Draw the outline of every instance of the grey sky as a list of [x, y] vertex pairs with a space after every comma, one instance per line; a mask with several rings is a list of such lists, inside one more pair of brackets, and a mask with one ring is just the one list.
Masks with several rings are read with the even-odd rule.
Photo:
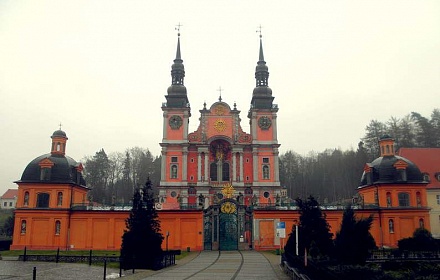
[[60, 122], [68, 137], [67, 154], [78, 161], [102, 148], [109, 153], [136, 146], [147, 148], [155, 155], [159, 155], [162, 132], [162, 114], [161, 107], [167, 88], [171, 83], [170, 68], [175, 55], [177, 36], [174, 27], [181, 22], [181, 50], [186, 72], [185, 82], [192, 110], [191, 131], [196, 129], [200, 110], [205, 100], [209, 106], [219, 98], [217, 89], [222, 86], [222, 100], [232, 105], [235, 101], [241, 114], [243, 128], [249, 132], [247, 113], [255, 84], [254, 73], [258, 55], [259, 38], [256, 32], [258, 25], [262, 25], [264, 55], [270, 72], [269, 83], [280, 109], [278, 115], [279, 140], [282, 152], [293, 150], [302, 154], [327, 148], [355, 149], [370, 119], [385, 121], [392, 116], [401, 117], [415, 110], [428, 118], [434, 108], [439, 107], [440, 75], [440, 1], [243, 1], [4, 1], [0, 2], [0, 129], [2, 133], [0, 149], [3, 160], [0, 164], [0, 193], [17, 186], [11, 182], [20, 179], [23, 169], [34, 158], [50, 151], [50, 137]]

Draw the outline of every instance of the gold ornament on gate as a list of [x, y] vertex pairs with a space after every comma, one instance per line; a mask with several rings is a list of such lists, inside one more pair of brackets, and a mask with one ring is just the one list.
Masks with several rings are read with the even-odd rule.
[[234, 194], [235, 190], [232, 185], [231, 183], [226, 183], [222, 189], [222, 191], [221, 191], [225, 198], [232, 198], [233, 194]]
[[223, 203], [221, 207], [221, 211], [222, 213], [231, 214], [235, 212], [236, 210], [236, 205], [234, 203], [228, 202], [224, 202], [226, 203]]

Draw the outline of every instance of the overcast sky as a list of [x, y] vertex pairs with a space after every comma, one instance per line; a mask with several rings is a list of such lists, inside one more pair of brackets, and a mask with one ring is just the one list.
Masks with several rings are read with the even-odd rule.
[[414, 110], [429, 118], [433, 109], [440, 107], [440, 1], [308, 1], [226, 1], [9, 1], [1, 0], [0, 5], [0, 148], [2, 159], [0, 165], [0, 195], [8, 188], [15, 188], [13, 181], [19, 180], [26, 165], [37, 156], [50, 152], [51, 134], [58, 129], [60, 121], [68, 137], [67, 154], [78, 161], [104, 148], [107, 153], [122, 152], [127, 148], [137, 146], [149, 149], [155, 156], [159, 155], [162, 136], [162, 116], [161, 105], [171, 80], [170, 71], [176, 50], [177, 34], [175, 26], [181, 22], [181, 50], [186, 72], [185, 82], [191, 106], [190, 132], [196, 130], [204, 100], [209, 105], [218, 100], [220, 85], [223, 100], [231, 105], [236, 102], [241, 114], [243, 130], [249, 132], [247, 113], [255, 85], [254, 72], [258, 57], [259, 39], [256, 29], [261, 23], [265, 59], [270, 72], [269, 83], [278, 106], [278, 139], [283, 153], [290, 149], [303, 155], [313, 150], [319, 152], [327, 148], [355, 149], [370, 120], [387, 121], [391, 116], [402, 117]]

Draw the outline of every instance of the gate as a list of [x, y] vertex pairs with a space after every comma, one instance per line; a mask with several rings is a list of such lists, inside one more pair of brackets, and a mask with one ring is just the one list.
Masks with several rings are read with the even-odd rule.
[[237, 208], [235, 203], [228, 201], [222, 203], [220, 207], [219, 220], [219, 225], [220, 223], [219, 230], [220, 230], [219, 235], [219, 249], [224, 251], [233, 250], [238, 250], [238, 229]]
[[222, 250], [226, 251], [231, 250], [244, 250], [251, 249], [253, 244], [252, 227], [252, 221], [253, 217], [252, 212], [252, 208], [245, 205], [239, 204], [237, 200], [233, 199], [224, 199], [204, 210], [204, 246], [204, 250]]

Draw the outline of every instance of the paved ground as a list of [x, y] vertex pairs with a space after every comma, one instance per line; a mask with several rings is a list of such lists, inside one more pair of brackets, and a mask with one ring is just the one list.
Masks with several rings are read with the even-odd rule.
[[[261, 279], [278, 279], [285, 280], [290, 278], [284, 275], [279, 267], [280, 257], [271, 253], [251, 251], [231, 251], [227, 252], [209, 251], [203, 251], [201, 252], [193, 252], [183, 259], [178, 261], [176, 265], [159, 271], [140, 270], [136, 270], [134, 275], [131, 271], [124, 271], [122, 278], [128, 280], [153, 280], [192, 279], [196, 280], [205, 279], [229, 279], [234, 280]], [[90, 266], [83, 264], [75, 264], [31, 262], [23, 262], [8, 260], [4, 260], [0, 262], [0, 280], [9, 279], [13, 280], [32, 279], [33, 272], [33, 268], [36, 267], [37, 275], [36, 279], [53, 280], [57, 279], [75, 280], [104, 279], [104, 267]], [[119, 270], [107, 268], [106, 279], [115, 279], [119, 278]]]

